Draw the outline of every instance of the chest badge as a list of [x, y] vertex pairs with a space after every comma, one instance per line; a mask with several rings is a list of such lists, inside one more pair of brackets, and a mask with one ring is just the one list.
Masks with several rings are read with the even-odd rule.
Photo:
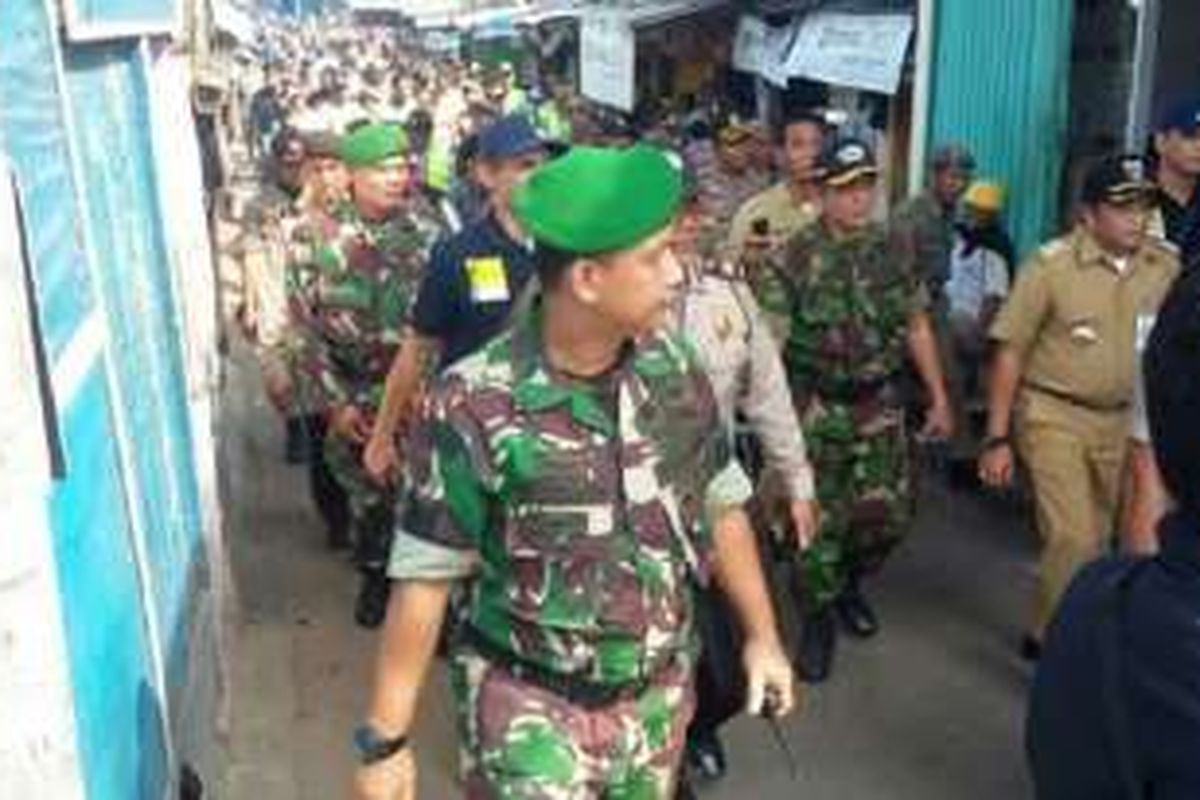
[[1092, 345], [1100, 342], [1100, 336], [1094, 325], [1089, 322], [1083, 321], [1074, 323], [1071, 327], [1069, 335], [1072, 342], [1081, 345]]
[[715, 326], [715, 330], [718, 341], [723, 344], [725, 343], [733, 332], [734, 324], [730, 316], [726, 314], [721, 316], [716, 322]]
[[476, 303], [505, 302], [511, 300], [504, 261], [499, 257], [468, 258], [465, 265], [468, 279], [471, 299]]

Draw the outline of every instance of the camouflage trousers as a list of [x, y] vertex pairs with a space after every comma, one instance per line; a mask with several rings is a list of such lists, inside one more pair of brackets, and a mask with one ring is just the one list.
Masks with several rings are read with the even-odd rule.
[[578, 707], [557, 694], [520, 680], [470, 650], [457, 652], [450, 666], [462, 740], [463, 772], [468, 800], [672, 800], [677, 771], [694, 702], [690, 665], [683, 663], [669, 668], [639, 696], [597, 710]]
[[347, 495], [351, 519], [351, 529], [355, 545], [355, 561], [360, 568], [366, 570], [381, 570], [385, 568], [390, 555], [395, 516], [394, 505], [396, 494], [394, 488], [376, 483], [366, 472], [362, 465], [362, 447], [330, 432], [325, 436], [324, 451], [328, 467]]
[[816, 611], [836, 598], [850, 581], [877, 570], [906, 533], [912, 520], [911, 454], [903, 406], [891, 388], [854, 402], [838, 402], [812, 397], [800, 415], [816, 479], [816, 494], [822, 513], [820, 533], [813, 546], [802, 555], [806, 607]]

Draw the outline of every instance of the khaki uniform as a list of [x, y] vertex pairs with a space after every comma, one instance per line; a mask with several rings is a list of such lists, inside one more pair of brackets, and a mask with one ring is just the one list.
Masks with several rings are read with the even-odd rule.
[[1089, 234], [1081, 229], [1046, 245], [1021, 272], [1013, 292], [992, 329], [992, 337], [1013, 347], [1022, 360], [1022, 383], [1013, 417], [1018, 449], [1031, 471], [1038, 529], [1043, 542], [1033, 634], [1040, 636], [1047, 626], [1060, 597], [1078, 567], [1099, 555], [1114, 529], [1118, 513], [1134, 389], [1134, 349], [1139, 318], [1155, 313], [1179, 269], [1176, 255], [1152, 240], [1127, 260], [1123, 270], [1101, 250]]
[[749, 236], [754, 222], [760, 218], [768, 221], [770, 235], [782, 244], [802, 229], [816, 222], [820, 214], [820, 206], [814, 202], [796, 203], [788, 182], [780, 182], [747, 200], [736, 213], [731, 224], [728, 237], [728, 253], [735, 258], [739, 257], [746, 240]]

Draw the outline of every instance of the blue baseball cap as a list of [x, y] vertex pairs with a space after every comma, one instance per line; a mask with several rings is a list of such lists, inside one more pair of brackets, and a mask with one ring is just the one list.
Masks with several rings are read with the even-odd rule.
[[1200, 98], [1194, 98], [1189, 100], [1178, 102], [1167, 108], [1159, 118], [1155, 131], [1161, 133], [1178, 131], [1189, 137], [1200, 132]]
[[545, 150], [546, 145], [528, 118], [522, 114], [510, 114], [499, 119], [486, 128], [479, 134], [478, 145], [478, 156], [485, 159], [513, 158]]

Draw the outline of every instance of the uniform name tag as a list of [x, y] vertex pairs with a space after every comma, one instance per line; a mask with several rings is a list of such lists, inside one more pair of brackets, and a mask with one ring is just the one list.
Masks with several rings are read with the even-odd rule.
[[466, 266], [469, 281], [471, 300], [476, 303], [507, 302], [510, 297], [504, 260], [499, 257], [468, 258]]

